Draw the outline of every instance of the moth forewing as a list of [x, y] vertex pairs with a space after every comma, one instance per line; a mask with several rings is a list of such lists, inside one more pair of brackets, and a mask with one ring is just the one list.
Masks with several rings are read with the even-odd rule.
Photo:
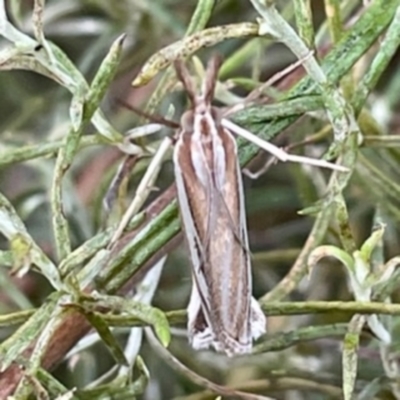
[[[175, 172], [181, 216], [193, 267], [193, 286], [188, 311], [188, 326], [190, 342], [196, 348], [205, 348], [211, 345], [218, 351], [231, 355], [250, 352], [253, 338], [265, 332], [265, 318], [258, 304], [251, 296], [252, 287], [250, 257], [247, 234], [243, 192], [240, 168], [238, 163], [236, 142], [230, 132], [222, 126], [218, 110], [210, 105], [218, 62], [212, 61], [208, 70], [202, 93], [198, 96], [191, 92], [189, 96], [193, 104], [193, 110], [186, 112], [182, 118], [181, 129], [175, 148], [174, 157]], [[194, 85], [182, 64], [176, 69], [187, 91], [192, 92]]]
[[[218, 205], [217, 228], [212, 231], [211, 256], [213, 261], [212, 266], [214, 274], [214, 281], [218, 282], [218, 288], [214, 296], [218, 302], [214, 307], [220, 306], [219, 314], [215, 315], [221, 319], [217, 322], [221, 328], [219, 343], [224, 350], [233, 353], [242, 353], [250, 351], [252, 339], [251, 332], [251, 269], [246, 226], [243, 194], [242, 190], [240, 170], [237, 163], [236, 144], [231, 134], [220, 125], [218, 120], [218, 135], [221, 140], [221, 149], [215, 151], [216, 158], [224, 158], [218, 164], [224, 164], [225, 170], [219, 170], [222, 176], [216, 176], [214, 189], [216, 201]], [[217, 270], [215, 266], [221, 267]]]
[[[201, 298], [196, 287], [202, 285], [197, 283], [195, 277], [201, 276], [201, 267], [205, 256], [201, 236], [205, 236], [199, 231], [204, 229], [204, 224], [200, 222], [206, 209], [202, 210], [201, 203], [206, 208], [206, 194], [202, 186], [194, 171], [190, 153], [190, 136], [191, 132], [183, 130], [179, 135], [178, 140], [175, 146], [174, 159], [175, 176], [180, 209], [180, 213], [187, 244], [189, 249], [192, 266], [193, 284], [190, 302], [188, 308], [188, 328], [190, 341], [195, 349], [207, 348], [211, 345], [213, 338], [210, 327], [210, 323], [206, 319], [210, 313], [203, 312], [203, 308], [209, 310], [208, 298]], [[193, 199], [197, 192], [198, 201], [193, 204]]]
[[[243, 323], [247, 325], [247, 330], [242, 332], [243, 338], [242, 340], [247, 343], [242, 352], [249, 352], [251, 349], [252, 339], [256, 339], [266, 331], [266, 319], [257, 301], [252, 296], [251, 254], [250, 254], [247, 230], [244, 193], [240, 166], [237, 154], [237, 147], [236, 142], [233, 136], [227, 129], [223, 129], [222, 124], [220, 129], [224, 131], [227, 136], [232, 147], [232, 156], [230, 153], [228, 156], [232, 163], [236, 185], [231, 191], [236, 190], [237, 194], [237, 207], [238, 213], [237, 218], [234, 222], [238, 226], [240, 242], [236, 239], [235, 244], [235, 249], [240, 259], [239, 269], [242, 276], [235, 277], [232, 281], [246, 282], [247, 283], [236, 291], [236, 296], [243, 296], [242, 300], [236, 298], [236, 302], [241, 301], [245, 301], [249, 313]], [[231, 190], [225, 191], [225, 196], [229, 199]], [[235, 296], [235, 287], [233, 287], [231, 293]], [[233, 304], [235, 299], [231, 298]]]

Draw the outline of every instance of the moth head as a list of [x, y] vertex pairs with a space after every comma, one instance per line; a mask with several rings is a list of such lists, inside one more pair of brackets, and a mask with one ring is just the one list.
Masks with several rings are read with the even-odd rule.
[[219, 69], [221, 65], [222, 59], [219, 55], [215, 55], [208, 61], [205, 78], [202, 85], [200, 93], [196, 90], [196, 85], [183, 61], [181, 60], [176, 60], [174, 64], [178, 79], [181, 81], [193, 106], [197, 108], [197, 112], [205, 112], [204, 108], [210, 106], [213, 98]]
[[189, 111], [184, 112], [182, 116], [181, 117], [181, 127], [182, 131], [189, 133], [193, 133], [194, 121], [194, 114], [192, 110], [187, 110]]

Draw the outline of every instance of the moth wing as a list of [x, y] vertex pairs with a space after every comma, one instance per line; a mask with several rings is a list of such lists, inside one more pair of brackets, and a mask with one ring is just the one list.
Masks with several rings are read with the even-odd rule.
[[[214, 156], [210, 189], [212, 202], [209, 215], [214, 214], [210, 221], [214, 224], [207, 238], [207, 262], [204, 266], [208, 284], [207, 290], [211, 293], [211, 309], [213, 313], [212, 324], [212, 330], [216, 338], [213, 346], [219, 351], [223, 351], [230, 355], [249, 352], [251, 348], [251, 326], [250, 322], [251, 312], [251, 272], [245, 216], [240, 169], [237, 159], [236, 143], [232, 135], [218, 123], [212, 127], [217, 130], [213, 136], [213, 152]], [[199, 287], [200, 292], [205, 288]]]
[[[251, 253], [249, 249], [248, 233], [247, 228], [244, 193], [243, 190], [239, 190], [240, 216], [240, 228], [241, 226], [240, 235], [241, 241], [245, 250], [246, 263], [250, 266], [248, 268], [250, 284], [250, 292], [249, 296], [251, 296], [252, 286], [251, 265]], [[250, 314], [251, 324], [251, 333], [252, 339], [256, 339], [266, 333], [266, 318], [259, 304], [255, 298], [251, 297], [251, 305], [250, 303], [251, 310]], [[243, 184], [241, 170], [238, 157], [236, 157], [237, 178], [239, 187], [242, 188]]]
[[[231, 261], [224, 266], [223, 274], [226, 276], [221, 278], [220, 286], [224, 288], [221, 301], [224, 306], [222, 310], [229, 310], [228, 315], [222, 319], [224, 329], [221, 334], [220, 344], [227, 354], [246, 353], [251, 350], [252, 338], [257, 338], [266, 331], [266, 320], [259, 305], [252, 295], [251, 256], [249, 248], [246, 220], [245, 204], [241, 171], [237, 155], [237, 148], [235, 139], [229, 132], [220, 126], [219, 137], [223, 140], [226, 153], [226, 162], [224, 166], [227, 179], [215, 180], [217, 184], [216, 190], [221, 200], [220, 204], [222, 208], [219, 212], [226, 215], [225, 229], [230, 232], [232, 238], [236, 243], [231, 250], [233, 255]], [[217, 241], [219, 239], [215, 238], [211, 240]], [[231, 195], [236, 192], [236, 196]]]
[[[184, 133], [182, 133], [175, 147], [174, 160], [175, 174], [181, 218], [190, 255], [193, 271], [193, 282], [191, 296], [188, 307], [188, 329], [190, 342], [194, 348], [198, 349], [210, 347], [214, 338], [211, 328], [209, 311], [211, 307], [210, 302], [210, 295], [208, 291], [208, 286], [203, 271], [205, 260], [207, 259], [206, 250], [202, 239], [198, 231], [199, 227], [195, 225], [195, 219], [192, 213], [185, 182], [189, 178], [184, 176], [181, 166], [187, 156], [184, 151], [183, 145]], [[204, 188], [197, 188], [199, 196], [203, 196], [206, 200], [209, 196], [204, 190]], [[190, 166], [185, 171], [190, 171], [192, 167]], [[207, 210], [208, 205], [204, 204]]]

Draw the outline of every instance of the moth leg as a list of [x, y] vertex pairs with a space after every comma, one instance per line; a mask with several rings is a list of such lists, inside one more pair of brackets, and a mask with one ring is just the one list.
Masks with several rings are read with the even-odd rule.
[[343, 166], [332, 163], [322, 159], [318, 159], [297, 155], [287, 153], [283, 149], [276, 146], [271, 143], [260, 138], [249, 131], [245, 129], [226, 119], [222, 119], [221, 122], [224, 127], [234, 133], [240, 136], [256, 145], [262, 149], [273, 155], [278, 159], [283, 162], [290, 162], [301, 163], [330, 169], [343, 172], [347, 172], [350, 170], [348, 168]]
[[274, 156], [266, 161], [262, 167], [257, 170], [258, 171], [253, 172], [248, 168], [244, 168], [242, 171], [244, 175], [245, 175], [251, 179], [255, 180], [257, 179], [269, 170], [270, 167], [277, 162], [277, 160]]

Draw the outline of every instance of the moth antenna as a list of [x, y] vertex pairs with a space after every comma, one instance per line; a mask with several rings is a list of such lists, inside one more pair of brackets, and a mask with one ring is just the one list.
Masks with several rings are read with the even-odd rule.
[[165, 118], [162, 116], [155, 114], [151, 114], [141, 110], [121, 99], [117, 99], [117, 103], [122, 106], [142, 117], [146, 118], [150, 121], [161, 124], [173, 129], [176, 129], [180, 127], [180, 124], [172, 120]]
[[183, 61], [179, 59], [174, 62], [174, 65], [176, 72], [178, 78], [182, 83], [193, 106], [196, 104], [196, 88], [193, 80], [186, 66]]
[[206, 102], [211, 103], [213, 99], [216, 84], [219, 70], [222, 63], [222, 57], [216, 53], [208, 62], [206, 74], [202, 90], [202, 93]]

